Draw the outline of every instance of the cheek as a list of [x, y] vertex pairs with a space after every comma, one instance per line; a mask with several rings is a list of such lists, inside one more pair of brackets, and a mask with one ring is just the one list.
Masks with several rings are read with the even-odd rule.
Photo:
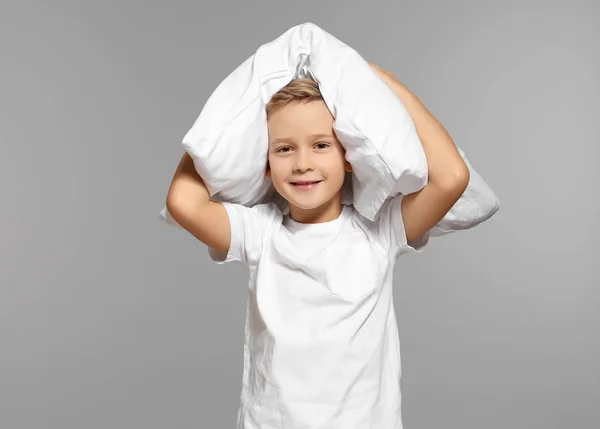
[[282, 170], [286, 169], [285, 168], [285, 163], [281, 161], [283, 160], [272, 159], [270, 158], [268, 163], [270, 167], [270, 171], [272, 176], [277, 177], [282, 174]]
[[330, 157], [325, 161], [327, 166], [329, 169], [338, 170], [343, 170], [344, 168], [345, 160], [344, 156], [340, 154], [337, 154], [333, 155], [333, 153], [331, 157]]

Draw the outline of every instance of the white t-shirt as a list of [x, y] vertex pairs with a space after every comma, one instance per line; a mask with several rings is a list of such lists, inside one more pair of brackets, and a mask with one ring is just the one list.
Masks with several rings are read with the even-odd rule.
[[414, 242], [407, 243], [401, 212], [402, 194], [385, 201], [377, 221], [372, 222], [362, 216], [351, 206], [345, 206], [337, 219], [325, 223], [301, 224], [283, 214], [275, 203], [263, 204], [249, 208], [238, 204], [224, 203], [231, 223], [231, 244], [227, 256], [209, 248], [211, 259], [219, 264], [238, 260], [249, 268], [249, 291], [245, 335], [243, 380], [237, 429], [402, 429], [400, 380], [401, 372], [399, 339], [392, 294], [392, 275], [395, 261], [402, 253], [422, 251], [429, 239], [429, 232]]

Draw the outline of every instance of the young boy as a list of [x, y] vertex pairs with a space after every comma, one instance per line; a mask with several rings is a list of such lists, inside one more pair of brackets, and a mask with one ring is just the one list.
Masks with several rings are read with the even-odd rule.
[[403, 102], [414, 122], [426, 155], [429, 172], [428, 184], [418, 192], [387, 199], [374, 223], [363, 217], [351, 206], [342, 205], [341, 190], [346, 173], [352, 169], [333, 130], [333, 118], [321, 96], [317, 83], [308, 79], [296, 79], [272, 97], [267, 108], [269, 146], [266, 173], [277, 191], [289, 204], [289, 214], [274, 203], [258, 205], [250, 208], [237, 204], [212, 201], [188, 154], [184, 154], [175, 174], [167, 198], [167, 209], [176, 222], [209, 247], [209, 254], [217, 264], [238, 260], [249, 268], [249, 287], [244, 354], [243, 382], [237, 429], [397, 429], [402, 427], [400, 379], [401, 373], [399, 340], [392, 295], [392, 272], [397, 258], [404, 253], [421, 252], [428, 241], [430, 229], [440, 221], [461, 196], [469, 181], [469, 171], [448, 133], [415, 96], [392, 74], [372, 64], [374, 70]]

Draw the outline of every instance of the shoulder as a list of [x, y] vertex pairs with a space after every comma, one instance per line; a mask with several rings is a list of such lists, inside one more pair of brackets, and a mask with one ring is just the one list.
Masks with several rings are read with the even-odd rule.
[[401, 253], [422, 252], [429, 241], [429, 233], [427, 232], [414, 240], [408, 241], [406, 234], [402, 209], [403, 194], [397, 194], [399, 195], [386, 199], [373, 221], [366, 218], [356, 211], [354, 215], [358, 224], [362, 225], [372, 238], [377, 243], [397, 258]]
[[226, 202], [222, 202], [230, 217], [240, 221], [244, 224], [256, 224], [256, 226], [274, 223], [281, 223], [284, 215], [278, 205], [272, 202], [258, 204], [250, 207], [235, 203]]
[[257, 261], [262, 249], [263, 242], [268, 239], [271, 233], [282, 221], [283, 216], [279, 207], [274, 203], [267, 203], [255, 205], [250, 207], [235, 203], [227, 202], [220, 202], [226, 210], [229, 218], [231, 232], [230, 237], [229, 250], [226, 252], [219, 252], [209, 247], [209, 253], [212, 259], [219, 264], [232, 261], [240, 261], [246, 265], [251, 265]]
[[362, 215], [354, 206], [351, 206], [351, 221], [354, 226], [359, 228], [363, 230], [370, 235], [376, 234], [377, 227], [378, 223], [378, 217], [376, 217], [374, 221], [371, 220]]
[[374, 222], [368, 219], [352, 206], [350, 206], [349, 220], [346, 224], [344, 235], [347, 242], [348, 240], [350, 245], [362, 241], [381, 246], [381, 240], [378, 233], [377, 218]]

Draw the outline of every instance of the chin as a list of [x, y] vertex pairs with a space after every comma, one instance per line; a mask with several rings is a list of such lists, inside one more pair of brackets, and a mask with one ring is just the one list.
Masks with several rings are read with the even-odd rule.
[[290, 204], [302, 210], [313, 210], [325, 205], [333, 199], [336, 195], [335, 193], [328, 195], [307, 195], [303, 197], [300, 197], [296, 195], [290, 195], [290, 192], [283, 196], [288, 202]]
[[296, 195], [294, 195], [290, 192], [277, 192], [291, 205], [303, 210], [311, 210], [316, 208], [326, 203], [329, 199], [322, 196], [316, 196], [318, 195], [310, 196], [299, 197]]
[[287, 199], [288, 203], [300, 209], [305, 210], [312, 210], [317, 208], [325, 204], [328, 200], [318, 201], [309, 201], [311, 202], [303, 201], [298, 201], [298, 199], [294, 199], [290, 198], [291, 199]]

